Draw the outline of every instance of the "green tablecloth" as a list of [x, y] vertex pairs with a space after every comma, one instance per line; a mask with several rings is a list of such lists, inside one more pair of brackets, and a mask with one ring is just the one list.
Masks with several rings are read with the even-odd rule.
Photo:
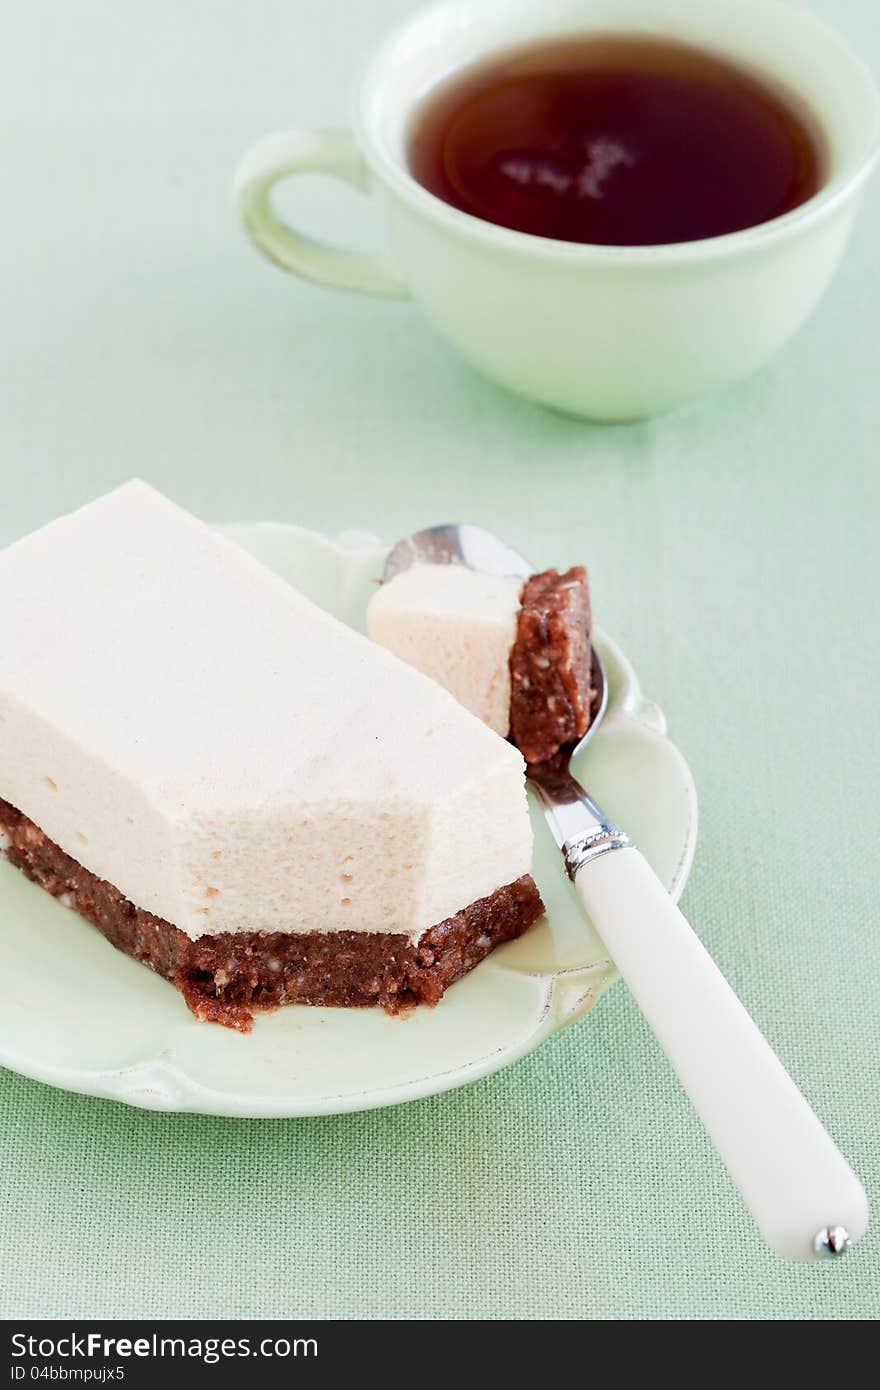
[[[875, 1196], [880, 1185], [880, 924], [878, 920], [878, 444], [880, 187], [873, 188], [842, 272], [817, 315], [793, 346], [758, 379], [700, 408], [636, 427], [592, 428], [517, 401], [475, 376], [432, 337], [411, 306], [323, 292], [278, 275], [246, 247], [229, 206], [228, 176], [252, 137], [286, 122], [340, 123], [355, 61], [403, 0], [259, 0], [193, 5], [3, 0], [0, 100], [5, 131], [0, 256], [3, 296], [0, 384], [0, 542], [138, 473], [209, 519], [276, 517], [327, 530], [359, 525], [393, 537], [417, 525], [458, 516], [489, 524], [542, 562], [588, 560], [600, 619], [628, 652], [692, 766], [701, 797], [701, 843], [683, 907]], [[868, 1318], [880, 1305], [880, 1224], [842, 1264], [792, 1268], [766, 1252], [624, 987], [616, 986], [590, 1016], [517, 1065], [467, 1090], [389, 1111], [313, 1121], [238, 1122], [137, 1112], [0, 1073], [0, 1315], [327, 1316], [674, 1318]], [[814, 0], [877, 68], [880, 37], [873, 0]], [[369, 234], [358, 199], [316, 185], [309, 223]]]

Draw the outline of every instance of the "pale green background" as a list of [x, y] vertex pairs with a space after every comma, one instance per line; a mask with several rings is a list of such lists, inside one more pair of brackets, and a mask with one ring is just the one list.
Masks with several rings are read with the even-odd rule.
[[[209, 519], [274, 517], [330, 530], [353, 524], [394, 536], [416, 525], [460, 516], [492, 525], [540, 562], [588, 560], [601, 621], [624, 645], [690, 761], [701, 794], [702, 832], [684, 909], [880, 1202], [878, 582], [877, 578], [880, 187], [873, 188], [844, 267], [815, 319], [780, 360], [756, 380], [685, 414], [631, 427], [591, 428], [518, 401], [476, 377], [433, 338], [410, 305], [327, 293], [281, 276], [247, 248], [230, 209], [228, 185], [235, 159], [253, 137], [287, 122], [341, 123], [357, 58], [405, 0], [6, 2], [1, 5], [2, 215], [0, 219], [0, 542], [138, 473]], [[240, 1122], [142, 1113], [0, 1074], [0, 1313], [21, 1315], [765, 1318], [872, 1318], [880, 1305], [880, 1224], [845, 1263], [798, 1269], [781, 1263], [762, 1246], [625, 989], [618, 985], [589, 1017], [516, 1066], [467, 1090], [386, 1112], [310, 1121]], [[815, 0], [878, 69], [880, 29], [874, 0]], [[368, 222], [354, 194], [327, 195], [317, 182], [309, 222], [365, 236]]]

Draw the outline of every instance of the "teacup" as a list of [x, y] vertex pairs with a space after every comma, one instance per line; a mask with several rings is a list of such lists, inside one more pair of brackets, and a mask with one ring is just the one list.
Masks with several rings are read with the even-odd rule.
[[[353, 133], [294, 129], [267, 136], [250, 149], [238, 169], [234, 191], [244, 226], [257, 247], [280, 267], [319, 284], [381, 295], [412, 295], [441, 334], [481, 371], [518, 393], [575, 415], [621, 421], [664, 411], [746, 376], [759, 367], [791, 337], [820, 299], [840, 258], [880, 143], [880, 99], [869, 71], [834, 32], [807, 12], [772, 0], [551, 0], [442, 0], [406, 19], [381, 42], [363, 71], [356, 93]], [[516, 44], [590, 31], [660, 35], [702, 46], [763, 73], [802, 96], [820, 123], [827, 150], [827, 174], [819, 192], [791, 212], [753, 227], [717, 237], [668, 245], [623, 247], [565, 242], [510, 230], [455, 209], [416, 182], [406, 164], [408, 122], [426, 91], [451, 71]], [[340, 249], [307, 238], [280, 219], [269, 201], [273, 184], [306, 171], [335, 175], [378, 201], [388, 242], [382, 254]]]

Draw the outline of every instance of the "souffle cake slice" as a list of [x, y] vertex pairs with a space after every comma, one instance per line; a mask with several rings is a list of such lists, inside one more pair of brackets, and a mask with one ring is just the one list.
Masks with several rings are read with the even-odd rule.
[[521, 755], [431, 681], [324, 612], [245, 552], [141, 482], [133, 482], [0, 551], [0, 839], [11, 862], [98, 927], [110, 941], [175, 983], [197, 1016], [248, 1031], [252, 1009], [290, 1003], [402, 1006], [439, 1000], [446, 988], [499, 944], [522, 933], [543, 910], [530, 870], [532, 846]]

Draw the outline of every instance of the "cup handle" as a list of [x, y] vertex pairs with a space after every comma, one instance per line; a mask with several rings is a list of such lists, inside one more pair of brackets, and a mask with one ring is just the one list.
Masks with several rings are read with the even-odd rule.
[[352, 135], [345, 131], [294, 129], [267, 135], [255, 143], [244, 156], [234, 177], [233, 196], [246, 232], [257, 248], [279, 267], [318, 284], [372, 294], [400, 297], [407, 295], [407, 287], [396, 274], [384, 254], [342, 249], [302, 235], [279, 218], [270, 204], [272, 186], [284, 178], [301, 173], [321, 173], [336, 176], [363, 193], [368, 191], [367, 167]]

